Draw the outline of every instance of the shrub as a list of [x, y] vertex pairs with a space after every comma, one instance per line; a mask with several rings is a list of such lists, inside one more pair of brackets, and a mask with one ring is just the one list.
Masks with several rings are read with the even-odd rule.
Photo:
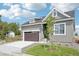
[[16, 35], [16, 36], [12, 38], [13, 37], [6, 37], [5, 40], [7, 42], [12, 42], [21, 40], [21, 36], [20, 35]]
[[75, 43], [78, 43], [79, 45], [79, 37], [78, 36], [75, 36], [74, 40], [75, 38]]

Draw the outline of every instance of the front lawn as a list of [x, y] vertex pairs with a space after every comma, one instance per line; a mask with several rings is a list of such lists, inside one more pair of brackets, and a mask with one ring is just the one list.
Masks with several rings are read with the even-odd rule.
[[27, 48], [24, 49], [24, 53], [37, 56], [79, 56], [79, 51], [78, 51], [75, 49], [67, 47], [56, 45], [52, 45], [50, 50], [49, 48], [50, 47], [46, 45], [45, 49], [43, 44], [39, 44], [37, 45], [32, 47], [27, 49]]

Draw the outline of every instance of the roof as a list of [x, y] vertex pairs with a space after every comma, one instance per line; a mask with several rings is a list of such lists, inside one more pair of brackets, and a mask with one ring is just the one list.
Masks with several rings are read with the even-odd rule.
[[[60, 19], [62, 20], [58, 20], [55, 22], [60, 21], [64, 21], [74, 19], [73, 16], [74, 18], [74, 10], [66, 12], [62, 12], [62, 11], [56, 8], [53, 8], [48, 14], [46, 17], [39, 18], [35, 18], [35, 21], [37, 22], [29, 23], [28, 22], [22, 25], [23, 26], [27, 26], [39, 24], [45, 24], [45, 22], [44, 21], [48, 18], [50, 14], [56, 11], [58, 15], [56, 18], [56, 19]], [[62, 18], [62, 16], [63, 16], [63, 17]]]
[[64, 12], [67, 14], [71, 16], [71, 17], [75, 17], [74, 13], [75, 15], [75, 11], [74, 10], [70, 10], [72, 11]]
[[43, 21], [47, 19], [51, 13], [55, 12], [56, 11], [59, 15], [56, 17], [54, 18], [58, 19], [62, 19], [62, 17], [63, 15], [63, 18], [67, 18], [71, 17], [70, 12], [71, 11], [65, 12], [64, 12], [60, 10], [55, 7], [56, 8], [53, 8], [43, 20]]
[[21, 25], [29, 24], [29, 21], [26, 22]]
[[[39, 22], [37, 23], [32, 23], [24, 25], [21, 26], [30, 26], [34, 25], [45, 24], [47, 22]], [[74, 20], [73, 16], [72, 18], [68, 18], [59, 20], [54, 21], [57, 22], [68, 21], [72, 20], [73, 18]]]
[[29, 23], [31, 22], [26, 22], [23, 24], [21, 25], [28, 25], [39, 24], [43, 24], [42, 20], [45, 18], [43, 17], [39, 18], [34, 18], [34, 22]]
[[47, 22], [39, 22], [37, 23], [32, 23], [24, 25], [21, 26], [29, 26], [34, 25], [45, 24]]

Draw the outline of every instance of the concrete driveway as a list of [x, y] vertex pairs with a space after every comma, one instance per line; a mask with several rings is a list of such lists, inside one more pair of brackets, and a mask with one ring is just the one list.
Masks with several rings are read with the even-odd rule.
[[[21, 52], [22, 54], [22, 49], [29, 46], [34, 44], [38, 42], [26, 41], [17, 41], [15, 42], [9, 43], [1, 45], [0, 46], [0, 53], [1, 53], [4, 55], [22, 55]], [[0, 54], [0, 55], [1, 55], [2, 54]]]

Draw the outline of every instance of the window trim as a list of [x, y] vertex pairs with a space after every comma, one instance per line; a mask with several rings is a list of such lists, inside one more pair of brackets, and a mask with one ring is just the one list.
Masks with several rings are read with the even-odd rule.
[[54, 32], [54, 35], [66, 35], [66, 23], [65, 22], [63, 23], [55, 23], [54, 26], [54, 30], [55, 32], [55, 25], [65, 24], [64, 25], [64, 34], [57, 34]]

